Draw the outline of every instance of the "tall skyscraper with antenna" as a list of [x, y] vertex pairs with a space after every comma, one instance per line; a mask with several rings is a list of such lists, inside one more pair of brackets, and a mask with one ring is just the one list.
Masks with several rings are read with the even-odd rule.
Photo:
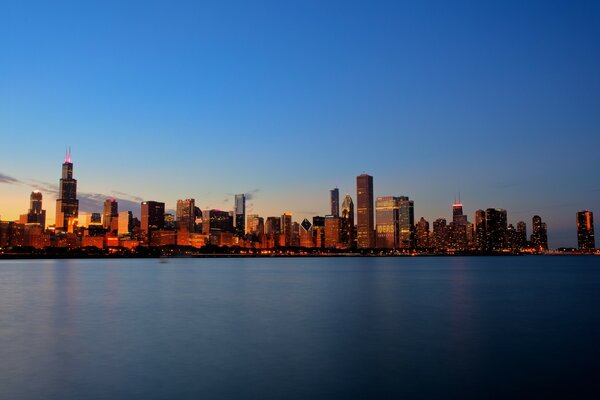
[[69, 148], [66, 153], [64, 161], [62, 165], [62, 176], [60, 180], [59, 187], [58, 197], [56, 201], [56, 210], [55, 229], [62, 231], [69, 231], [69, 221], [75, 220], [78, 216], [79, 201], [76, 196], [77, 184], [77, 180], [73, 178], [73, 165], [71, 157], [71, 149]]

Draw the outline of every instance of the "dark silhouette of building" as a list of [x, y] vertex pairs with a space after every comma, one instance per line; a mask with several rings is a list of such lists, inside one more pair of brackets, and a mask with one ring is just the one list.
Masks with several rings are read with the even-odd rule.
[[331, 190], [330, 189], [330, 194], [331, 214], [329, 215], [332, 215], [336, 217], [339, 217], [339, 211], [340, 207], [339, 198], [339, 190], [337, 187]]
[[528, 246], [527, 239], [527, 234], [526, 223], [523, 221], [519, 221], [517, 224], [516, 230], [516, 234], [515, 247], [518, 249], [523, 249], [527, 247]]
[[433, 223], [433, 247], [438, 251], [445, 251], [447, 247], [448, 234], [447, 229], [447, 223], [446, 219], [442, 218], [437, 218]]
[[161, 202], [151, 201], [146, 201], [141, 203], [141, 223], [140, 230], [143, 236], [143, 239], [149, 242], [153, 231], [161, 230], [164, 229], [165, 221], [164, 214], [165, 216], [165, 204]]
[[375, 247], [375, 232], [374, 209], [373, 184], [373, 177], [367, 174], [358, 175], [357, 177], [357, 244], [359, 248], [371, 248]]
[[245, 235], [246, 213], [246, 198], [244, 194], [236, 194], [235, 197], [235, 232], [238, 237], [242, 237]]
[[428, 221], [422, 216], [418, 223], [417, 221], [415, 232], [416, 232], [416, 248], [423, 250], [431, 248], [431, 240], [430, 225]]
[[541, 250], [547, 250], [548, 248], [547, 226], [542, 220], [540, 216], [536, 215], [532, 218], [532, 227], [531, 244], [534, 249]]
[[28, 211], [27, 218], [27, 223], [32, 224], [38, 224], [44, 231], [46, 226], [45, 224], [46, 220], [46, 210], [42, 210], [42, 199], [43, 197], [41, 191], [33, 191], [30, 196], [30, 207]]
[[507, 214], [506, 210], [497, 208], [488, 208], [485, 213], [486, 217], [486, 239], [487, 251], [495, 252], [504, 250], [506, 243], [507, 219]]
[[62, 165], [62, 175], [60, 180], [58, 196], [56, 203], [56, 208], [55, 229], [59, 231], [72, 231], [72, 225], [78, 217], [79, 203], [76, 195], [77, 189], [77, 181], [73, 177], [73, 164], [71, 160], [71, 152], [69, 148], [66, 154], [64, 162]]
[[480, 209], [475, 212], [475, 248], [480, 251], [485, 251], [488, 249], [487, 242], [486, 219], [486, 212]]
[[593, 213], [587, 210], [577, 212], [577, 229], [578, 249], [584, 251], [591, 250], [595, 249], [595, 238], [594, 234]]

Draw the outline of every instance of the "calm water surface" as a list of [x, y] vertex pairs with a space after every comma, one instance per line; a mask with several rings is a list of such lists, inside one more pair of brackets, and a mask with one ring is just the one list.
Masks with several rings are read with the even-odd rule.
[[0, 399], [280, 399], [495, 398], [600, 398], [600, 257], [473, 257], [469, 258], [367, 258], [177, 259], [163, 265], [156, 260], [76, 260], [0, 261]]

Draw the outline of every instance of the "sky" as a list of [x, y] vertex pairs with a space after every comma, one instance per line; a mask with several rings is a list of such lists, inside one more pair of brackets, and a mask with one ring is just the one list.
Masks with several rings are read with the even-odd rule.
[[27, 211], [31, 189], [42, 190], [50, 223], [54, 220], [55, 196], [66, 147], [71, 146], [82, 212], [101, 211], [101, 201], [110, 196], [118, 198], [121, 210], [138, 212], [141, 199], [163, 201], [172, 209], [177, 199], [194, 197], [201, 208], [232, 209], [234, 193], [248, 193], [247, 212], [269, 216], [291, 211], [296, 221], [329, 212], [329, 190], [336, 186], [356, 199], [355, 177], [364, 172], [374, 176], [374, 196], [405, 195], [415, 200], [415, 219], [451, 218], [451, 205], [459, 192], [470, 221], [476, 209], [507, 208], [509, 223], [525, 220], [531, 233], [531, 217], [538, 213], [548, 225], [551, 247], [576, 245], [575, 212], [587, 208], [600, 214], [600, 3], [595, 1], [228, 1], [103, 1], [1, 2], [0, 6], [0, 218], [8, 221]]

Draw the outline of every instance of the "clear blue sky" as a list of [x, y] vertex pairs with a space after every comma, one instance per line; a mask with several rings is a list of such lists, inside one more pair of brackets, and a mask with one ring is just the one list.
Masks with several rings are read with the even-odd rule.
[[[65, 146], [72, 145], [78, 189], [93, 201], [116, 193], [121, 200], [158, 199], [173, 208], [176, 198], [194, 197], [200, 207], [232, 208], [232, 193], [251, 192], [250, 209], [267, 217], [291, 210], [298, 219], [328, 210], [328, 189], [339, 185], [342, 196], [348, 191], [355, 199], [355, 176], [365, 171], [374, 176], [375, 195], [407, 195], [415, 200], [416, 217], [449, 217], [455, 193], [460, 191], [469, 220], [477, 208], [500, 207], [508, 209], [509, 222], [526, 221], [530, 231], [532, 214], [539, 214], [549, 225], [551, 246], [575, 245], [575, 211], [586, 208], [600, 214], [599, 146], [600, 142], [600, 2], [506, 1], [491, 2], [402, 1], [243, 1], [237, 2], [106, 1], [2, 2], [0, 15], [0, 216], [9, 220], [26, 211], [30, 189], [45, 182], [57, 185]], [[45, 207], [52, 216], [55, 208], [51, 191], [45, 196]]]

